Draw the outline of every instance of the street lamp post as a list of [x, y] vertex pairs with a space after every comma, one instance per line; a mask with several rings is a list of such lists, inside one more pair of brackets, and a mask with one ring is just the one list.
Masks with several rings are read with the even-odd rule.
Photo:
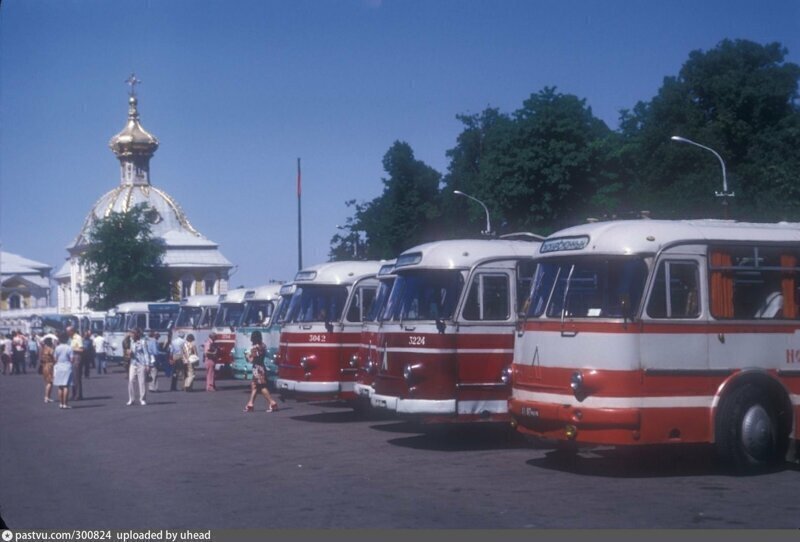
[[335, 227], [339, 230], [345, 230], [350, 229], [353, 240], [354, 256], [353, 255], [354, 260], [358, 260], [358, 246], [360, 238], [358, 231], [360, 230], [354, 230], [347, 226], [338, 225]]
[[480, 204], [483, 208], [485, 212], [486, 220], [486, 230], [481, 232], [483, 235], [490, 236], [492, 235], [489, 211], [486, 205], [480, 200], [470, 195], [458, 190], [454, 190], [453, 193], [459, 195], [466, 197]]
[[683, 137], [677, 136], [672, 136], [671, 139], [673, 141], [690, 144], [706, 150], [714, 154], [721, 164], [723, 180], [723, 192], [715, 192], [715, 196], [722, 198], [722, 203], [725, 208], [725, 215], [727, 219], [728, 211], [727, 207], [728, 203], [727, 198], [735, 197], [735, 192], [728, 192], [728, 188], [725, 163], [722, 157], [714, 150], [709, 147], [703, 145]]

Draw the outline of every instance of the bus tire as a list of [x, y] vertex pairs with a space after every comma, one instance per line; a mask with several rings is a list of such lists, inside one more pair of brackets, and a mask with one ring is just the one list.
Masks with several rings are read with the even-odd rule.
[[787, 433], [783, 430], [778, 416], [779, 408], [779, 400], [769, 395], [765, 389], [750, 383], [735, 389], [721, 400], [717, 415], [715, 428], [717, 452], [728, 465], [738, 472], [754, 472], [776, 467], [784, 461], [789, 441]]

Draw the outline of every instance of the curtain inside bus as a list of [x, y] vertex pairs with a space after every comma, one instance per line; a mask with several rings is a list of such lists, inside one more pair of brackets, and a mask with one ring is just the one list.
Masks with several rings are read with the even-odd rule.
[[783, 298], [783, 317], [787, 319], [795, 319], [798, 317], [797, 310], [797, 304], [795, 294], [795, 279], [796, 273], [795, 269], [797, 265], [797, 256], [790, 254], [782, 254], [780, 259], [782, 268], [786, 268], [781, 279], [781, 287]]
[[716, 250], [711, 252], [711, 293], [710, 298], [712, 315], [716, 318], [733, 318], [734, 314], [733, 295], [733, 277], [731, 269], [718, 269], [724, 267], [730, 268], [732, 264], [732, 259], [730, 254], [726, 252]]

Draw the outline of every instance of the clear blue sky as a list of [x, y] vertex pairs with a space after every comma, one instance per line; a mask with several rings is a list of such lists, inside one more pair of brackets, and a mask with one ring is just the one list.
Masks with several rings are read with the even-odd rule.
[[106, 144], [124, 125], [127, 113], [127, 76], [133, 71], [143, 83], [137, 88], [142, 125], [162, 143], [151, 163], [151, 181], [178, 200], [194, 225], [238, 267], [230, 286], [262, 284], [270, 279], [292, 279], [297, 266], [295, 176], [298, 156], [303, 166], [303, 259], [305, 266], [326, 261], [331, 238], [350, 213], [345, 200], [369, 201], [382, 192], [382, 157], [395, 140], [407, 141], [420, 159], [444, 174], [461, 125], [454, 116], [494, 107], [511, 113], [530, 95], [549, 85], [586, 99], [596, 115], [616, 129], [619, 111], [654, 96], [665, 76], [676, 75], [691, 50], [712, 48], [724, 38], [783, 43], [789, 50], [789, 60], [800, 64], [800, 3], [796, 0], [605, 0], [298, 0], [274, 1], [216, 0], [4, 0], [0, 8], [0, 239], [3, 249], [59, 268], [67, 255], [65, 247], [75, 237], [95, 200], [119, 183], [119, 164]]

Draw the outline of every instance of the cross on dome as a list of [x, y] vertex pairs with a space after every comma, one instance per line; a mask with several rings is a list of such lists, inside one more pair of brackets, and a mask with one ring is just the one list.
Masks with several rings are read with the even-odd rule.
[[135, 89], [135, 85], [141, 84], [141, 80], [137, 79], [133, 72], [128, 79], [124, 82], [130, 86], [129, 95], [134, 98], [136, 94]]

